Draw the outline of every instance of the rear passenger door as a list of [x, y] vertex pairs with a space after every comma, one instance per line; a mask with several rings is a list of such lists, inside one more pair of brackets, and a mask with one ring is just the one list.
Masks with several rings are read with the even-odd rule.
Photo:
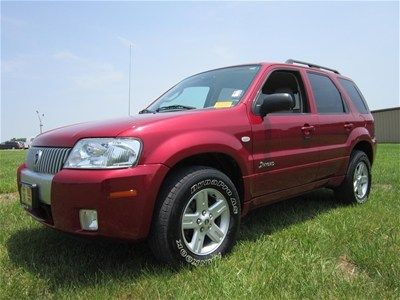
[[354, 126], [352, 122], [352, 116], [338, 88], [332, 79], [327, 74], [311, 71], [307, 71], [308, 78], [316, 108], [318, 117], [318, 124], [315, 132], [319, 151], [319, 156], [320, 164], [316, 176], [316, 180], [342, 175], [345, 171], [348, 157], [347, 140]]

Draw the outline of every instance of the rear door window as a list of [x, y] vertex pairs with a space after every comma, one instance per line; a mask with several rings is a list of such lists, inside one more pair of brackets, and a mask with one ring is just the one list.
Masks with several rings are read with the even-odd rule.
[[362, 114], [366, 114], [370, 112], [367, 105], [359, 90], [355, 84], [355, 83], [349, 80], [341, 78], [338, 79], [340, 83], [346, 91], [352, 102], [358, 111], [358, 112]]
[[343, 101], [341, 97], [340, 93], [334, 84], [329, 77], [323, 75], [319, 75], [314, 73], [308, 73], [308, 75], [311, 85], [313, 93], [317, 108], [317, 113], [323, 113], [327, 114], [332, 113], [345, 113], [346, 109]]

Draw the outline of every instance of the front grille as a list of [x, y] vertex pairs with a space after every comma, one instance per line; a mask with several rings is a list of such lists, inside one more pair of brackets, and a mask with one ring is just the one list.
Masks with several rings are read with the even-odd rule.
[[31, 147], [28, 152], [27, 156], [26, 161], [27, 168], [33, 171], [40, 173], [54, 174], [61, 170], [70, 152], [71, 148], [61, 148], [39, 147]]

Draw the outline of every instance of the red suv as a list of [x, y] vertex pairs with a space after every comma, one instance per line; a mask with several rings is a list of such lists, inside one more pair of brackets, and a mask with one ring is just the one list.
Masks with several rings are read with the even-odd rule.
[[332, 188], [339, 199], [352, 203], [363, 203], [368, 199], [371, 183], [371, 168], [376, 147], [373, 118], [360, 91], [352, 80], [339, 74], [336, 70], [289, 59], [286, 63], [265, 63], [235, 66], [208, 71], [185, 79], [173, 87], [134, 117], [94, 123], [83, 123], [46, 132], [35, 139], [24, 164], [18, 168], [18, 185], [23, 207], [36, 219], [49, 227], [84, 236], [100, 236], [134, 240], [148, 239], [155, 256], [162, 261], [174, 265], [184, 262], [197, 265], [229, 251], [234, 245], [241, 218], [252, 209], [323, 187]]

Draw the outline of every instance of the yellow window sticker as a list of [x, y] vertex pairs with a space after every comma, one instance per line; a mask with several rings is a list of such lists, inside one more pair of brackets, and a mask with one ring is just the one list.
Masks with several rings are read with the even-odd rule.
[[227, 108], [232, 106], [232, 101], [217, 101], [214, 106], [214, 108]]

